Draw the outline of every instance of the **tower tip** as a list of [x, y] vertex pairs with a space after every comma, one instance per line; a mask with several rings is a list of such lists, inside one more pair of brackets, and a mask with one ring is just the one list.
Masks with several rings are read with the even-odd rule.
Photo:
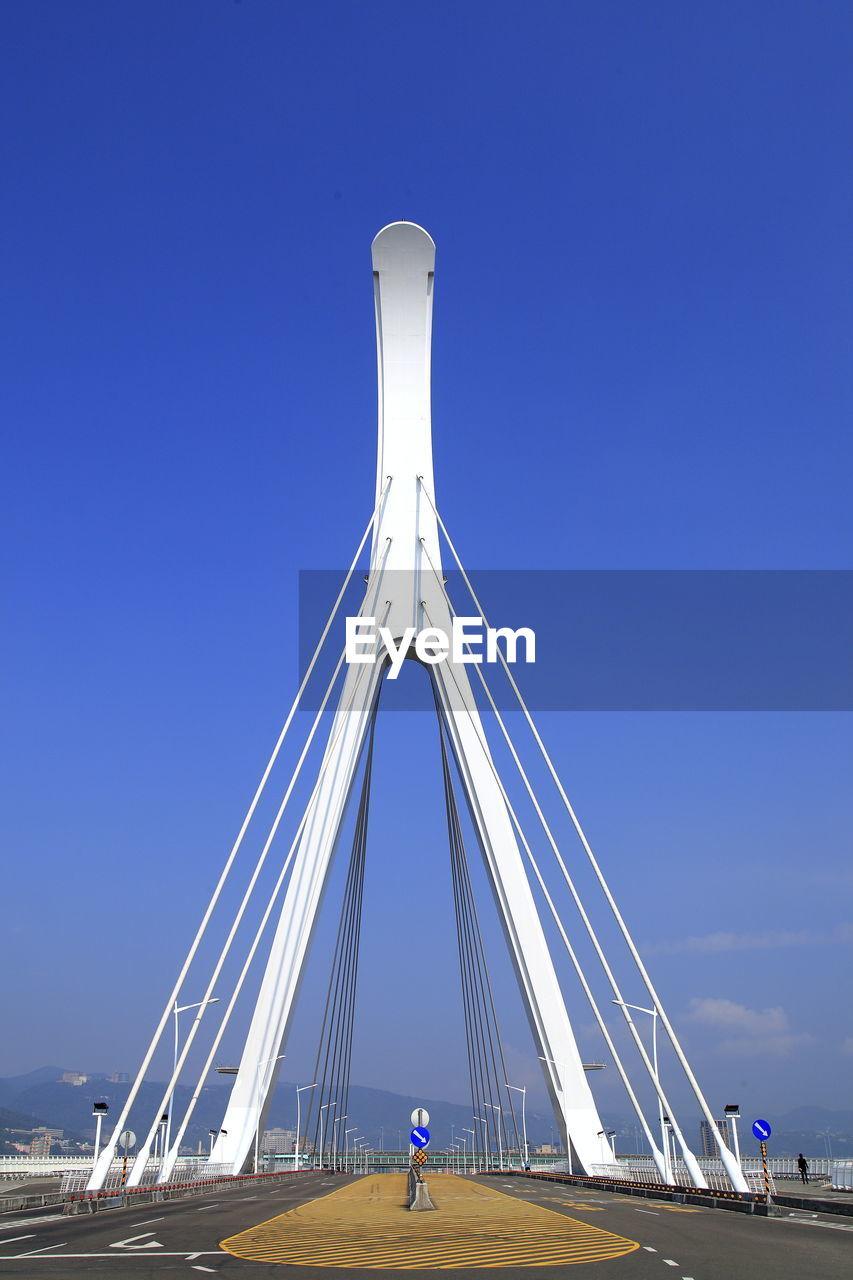
[[372, 254], [374, 270], [386, 269], [393, 264], [398, 266], [405, 262], [410, 269], [434, 271], [435, 244], [428, 232], [422, 227], [412, 222], [399, 221], [388, 224], [379, 231], [372, 242]]

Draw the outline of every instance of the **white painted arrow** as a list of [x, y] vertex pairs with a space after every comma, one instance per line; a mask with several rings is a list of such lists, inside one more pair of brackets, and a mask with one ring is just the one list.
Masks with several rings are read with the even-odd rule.
[[144, 1244], [136, 1244], [132, 1242], [142, 1240], [149, 1236], [156, 1234], [149, 1232], [114, 1243], [109, 1246], [112, 1248], [125, 1248], [135, 1250], [139, 1250], [151, 1248], [162, 1248], [163, 1246], [155, 1241], [148, 1241]]

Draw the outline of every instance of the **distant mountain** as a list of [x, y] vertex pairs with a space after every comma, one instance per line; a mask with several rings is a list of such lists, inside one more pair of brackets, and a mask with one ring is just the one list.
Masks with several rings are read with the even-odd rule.
[[[0, 1079], [0, 1105], [24, 1115], [28, 1123], [64, 1129], [68, 1135], [93, 1136], [92, 1101], [105, 1099], [116, 1116], [129, 1092], [129, 1084], [108, 1083], [105, 1076], [94, 1074], [81, 1086], [58, 1082], [66, 1068], [46, 1067], [20, 1076]], [[376, 1147], [394, 1148], [407, 1140], [412, 1109], [424, 1105], [429, 1112], [434, 1147], [444, 1149], [453, 1138], [470, 1137], [465, 1130], [472, 1128], [471, 1105], [400, 1094], [353, 1084], [350, 1089], [347, 1115]], [[790, 1155], [802, 1151], [812, 1156], [822, 1156], [830, 1149], [838, 1157], [853, 1155], [853, 1111], [836, 1111], [814, 1106], [802, 1106], [780, 1115], [767, 1114], [774, 1132], [769, 1147], [772, 1155]], [[221, 1125], [230, 1079], [215, 1076], [202, 1092], [186, 1134], [185, 1147], [207, 1149], [210, 1129]], [[295, 1084], [284, 1082], [278, 1084], [266, 1121], [267, 1127], [296, 1128]], [[142, 1087], [130, 1116], [130, 1126], [139, 1134], [160, 1104], [166, 1084], [148, 1081]], [[603, 1113], [602, 1124], [617, 1131], [616, 1150], [624, 1154], [637, 1150], [637, 1126], [634, 1117]], [[527, 1128], [531, 1147], [557, 1140], [553, 1120], [549, 1113], [528, 1107]], [[699, 1147], [699, 1117], [682, 1116], [682, 1126], [689, 1141]], [[308, 1122], [310, 1101], [302, 1094], [302, 1129], [311, 1135], [316, 1121], [316, 1110]], [[751, 1151], [752, 1138], [746, 1117], [738, 1123], [742, 1150]], [[189, 1086], [180, 1086], [176, 1092], [176, 1114], [180, 1114], [192, 1095]], [[517, 1124], [521, 1132], [521, 1112], [516, 1110]]]
[[19, 1093], [33, 1085], [58, 1081], [61, 1075], [69, 1069], [61, 1067], [46, 1066], [22, 1075], [5, 1078], [0, 1078], [0, 1106], [3, 1106], [17, 1097]]

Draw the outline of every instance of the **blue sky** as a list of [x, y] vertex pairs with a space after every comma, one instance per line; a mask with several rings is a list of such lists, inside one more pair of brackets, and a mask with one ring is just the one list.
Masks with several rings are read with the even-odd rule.
[[[424, 224], [438, 244], [433, 376], [436, 489], [444, 519], [471, 569], [838, 569], [849, 565], [849, 9], [844, 4], [366, 4], [201, 0], [66, 4], [34, 0], [6, 12], [0, 83], [4, 124], [3, 332], [5, 688], [3, 969], [8, 975], [2, 1074], [55, 1062], [79, 1068], [133, 1070], [296, 686], [297, 572], [346, 564], [371, 508], [375, 451], [375, 365], [369, 244], [379, 227], [401, 217]], [[711, 1098], [765, 1109], [848, 1103], [853, 1027], [836, 996], [850, 976], [849, 718], [838, 713], [543, 714], [543, 731]], [[403, 711], [383, 719], [379, 735], [356, 1079], [365, 1084], [462, 1100], [464, 1076], [434, 725]], [[536, 1060], [491, 917], [486, 911], [513, 1071], [537, 1090]], [[308, 1080], [327, 917], [302, 996], [285, 1074]], [[427, 928], [436, 986], [412, 1011], [403, 967], [413, 916]], [[583, 1051], [601, 1052], [578, 1008]], [[412, 1014], [432, 1032], [412, 1050]], [[617, 1087], [604, 1078], [601, 1097], [623, 1107]]]

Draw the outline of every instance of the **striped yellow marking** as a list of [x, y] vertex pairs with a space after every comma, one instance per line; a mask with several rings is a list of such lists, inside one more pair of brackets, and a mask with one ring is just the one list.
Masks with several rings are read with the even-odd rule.
[[617, 1258], [640, 1248], [638, 1243], [530, 1202], [518, 1200], [481, 1183], [449, 1175], [433, 1181], [429, 1191], [438, 1211], [411, 1213], [407, 1207], [407, 1175], [371, 1175], [224, 1240], [220, 1247], [234, 1256], [258, 1262], [360, 1269], [442, 1269], [570, 1265]]

